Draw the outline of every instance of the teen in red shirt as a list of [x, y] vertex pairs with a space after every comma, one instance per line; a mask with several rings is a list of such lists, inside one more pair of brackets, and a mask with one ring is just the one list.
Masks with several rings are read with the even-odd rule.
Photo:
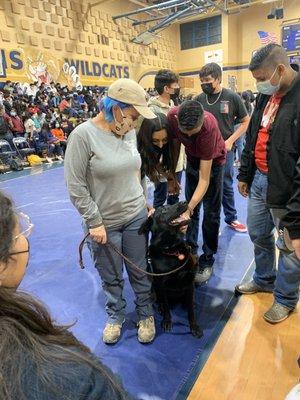
[[222, 137], [216, 120], [214, 116], [208, 112], [204, 111], [202, 106], [198, 101], [191, 100], [183, 102], [182, 106], [171, 109], [168, 115], [171, 130], [177, 140], [184, 145], [187, 157], [186, 180], [185, 195], [188, 202], [188, 211], [182, 216], [186, 218], [191, 218], [191, 222], [187, 230], [186, 240], [191, 247], [193, 251], [196, 255], [198, 247], [199, 217], [200, 206], [203, 200], [204, 211], [202, 227], [203, 237], [203, 253], [199, 259], [199, 271], [196, 275], [196, 282], [201, 283], [206, 281], [211, 277], [214, 260], [213, 255], [217, 252], [221, 207], [224, 167], [226, 159], [226, 152], [224, 139]]

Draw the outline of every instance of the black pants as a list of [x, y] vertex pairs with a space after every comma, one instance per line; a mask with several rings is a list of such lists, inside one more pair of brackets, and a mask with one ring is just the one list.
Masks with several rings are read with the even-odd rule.
[[[166, 200], [168, 205], [172, 205], [178, 203], [179, 201], [179, 194], [177, 195], [168, 195], [167, 190], [167, 186], [168, 186], [167, 182], [159, 182], [159, 183], [155, 185], [154, 195], [153, 208], [157, 208], [164, 205]], [[182, 175], [182, 171], [180, 171], [176, 173], [176, 178], [179, 184], [180, 184]]]
[[[202, 247], [204, 255], [212, 258], [213, 254], [217, 252], [220, 222], [220, 216], [222, 199], [223, 187], [224, 166], [217, 165], [213, 165], [212, 168], [209, 186], [202, 202], [203, 204], [203, 219], [202, 223], [203, 243], [203, 247]], [[191, 218], [191, 222], [188, 228], [186, 236], [187, 243], [191, 246], [193, 253], [196, 254], [198, 247], [199, 221], [200, 208], [201, 204], [200, 202], [194, 210], [194, 212]], [[190, 201], [198, 184], [199, 176], [199, 170], [195, 170], [188, 161], [186, 172], [186, 181], [185, 192], [186, 200]]]

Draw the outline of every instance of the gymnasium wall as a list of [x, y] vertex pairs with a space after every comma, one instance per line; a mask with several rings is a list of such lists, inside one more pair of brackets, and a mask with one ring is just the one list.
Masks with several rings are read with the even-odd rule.
[[140, 7], [125, 0], [99, 0], [96, 6], [89, 8], [87, 0], [0, 0], [0, 82], [8, 79], [26, 82], [38, 79], [46, 81], [52, 79], [72, 86], [80, 84], [106, 86], [119, 77], [130, 77], [140, 82], [145, 88], [153, 87], [153, 78], [156, 71], [161, 68], [169, 68], [181, 73], [181, 85], [185, 93], [199, 93], [200, 87], [197, 73], [204, 63], [204, 52], [211, 50], [223, 50], [223, 83], [225, 87], [236, 84], [237, 90], [254, 89], [254, 82], [247, 68], [252, 52], [261, 45], [257, 31], [263, 30], [275, 33], [281, 42], [281, 26], [283, 21], [300, 17], [300, 0], [284, 1], [284, 20], [268, 20], [267, 16], [273, 4], [255, 5], [244, 9], [239, 14], [222, 15], [222, 43], [215, 45], [180, 51], [179, 25], [175, 24], [160, 33], [161, 38], [149, 46], [137, 45], [131, 42], [132, 38], [145, 29], [142, 25], [134, 29], [127, 19], [120, 19], [115, 24], [111, 18], [115, 15]]
[[[92, 85], [107, 86], [118, 77], [129, 77], [139, 80], [143, 75], [161, 68], [167, 68], [176, 69], [177, 56], [179, 45], [178, 32], [177, 28], [173, 26], [161, 33], [161, 39], [149, 46], [145, 46], [134, 44], [130, 41], [138, 32], [143, 31], [144, 27], [133, 28], [125, 18], [114, 23], [112, 19], [113, 15], [125, 12], [137, 7], [126, 1], [97, 1], [98, 5], [89, 9], [87, 0], [0, 0], [0, 82], [8, 79], [26, 82], [39, 79], [46, 81], [52, 80], [73, 85]], [[76, 68], [78, 74], [74, 73], [72, 66]]]
[[196, 73], [204, 64], [204, 52], [218, 49], [223, 50], [223, 66], [224, 70], [223, 77], [223, 86], [229, 87], [229, 81], [236, 80], [238, 90], [255, 89], [253, 78], [247, 68], [253, 52], [262, 45], [261, 44], [257, 31], [261, 30], [269, 32], [275, 33], [281, 44], [281, 35], [282, 23], [287, 20], [300, 18], [300, 0], [290, 0], [284, 2], [284, 19], [280, 20], [272, 19], [268, 21], [267, 16], [275, 3], [254, 5], [245, 9], [241, 13], [229, 15], [222, 15], [222, 43], [216, 45], [187, 50], [180, 51], [177, 66], [179, 72], [186, 74], [190, 73], [190, 77], [194, 80], [193, 91], [198, 92], [200, 88], [199, 80]]

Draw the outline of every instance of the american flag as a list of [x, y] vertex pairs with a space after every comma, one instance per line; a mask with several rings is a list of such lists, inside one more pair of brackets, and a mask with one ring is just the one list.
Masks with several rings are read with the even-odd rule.
[[261, 43], [264, 45], [266, 45], [270, 43], [277, 43], [277, 38], [275, 34], [273, 33], [262, 31], [258, 31], [258, 34], [261, 40]]

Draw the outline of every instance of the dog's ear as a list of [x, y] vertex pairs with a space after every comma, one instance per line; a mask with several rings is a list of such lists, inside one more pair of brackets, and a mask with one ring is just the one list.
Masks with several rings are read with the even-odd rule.
[[138, 231], [138, 233], [139, 235], [147, 233], [149, 233], [151, 229], [153, 222], [153, 217], [151, 216], [149, 217], [148, 217], [146, 221], [142, 224]]

